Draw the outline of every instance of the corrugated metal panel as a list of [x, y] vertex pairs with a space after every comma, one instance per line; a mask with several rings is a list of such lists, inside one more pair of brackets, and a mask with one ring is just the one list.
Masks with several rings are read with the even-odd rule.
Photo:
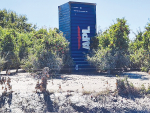
[[96, 32], [96, 4], [92, 3], [74, 2], [69, 2], [60, 6], [59, 7], [59, 28], [64, 34], [64, 35], [68, 34], [68, 36], [65, 36], [70, 42], [71, 56], [74, 61], [75, 64], [74, 69], [76, 66], [76, 70], [78, 66], [78, 70], [85, 68], [90, 68], [89, 64], [87, 63], [85, 55], [90, 51], [90, 42], [91, 38], [95, 36]]
[[69, 3], [65, 3], [67, 4], [64, 4], [58, 7], [59, 13], [59, 30], [62, 31], [66, 39], [69, 41], [72, 39], [70, 39], [71, 35], [71, 31], [70, 20], [70, 7]]

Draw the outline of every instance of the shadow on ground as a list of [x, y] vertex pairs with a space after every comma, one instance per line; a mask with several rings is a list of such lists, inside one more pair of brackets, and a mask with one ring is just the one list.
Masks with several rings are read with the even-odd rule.
[[10, 93], [5, 94], [3, 93], [1, 97], [0, 95], [0, 108], [1, 108], [6, 104], [8, 104], [10, 108], [12, 100], [12, 92]]

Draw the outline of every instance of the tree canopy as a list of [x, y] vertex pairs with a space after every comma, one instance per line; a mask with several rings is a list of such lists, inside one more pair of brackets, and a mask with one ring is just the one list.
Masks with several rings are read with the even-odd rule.
[[23, 15], [17, 15], [15, 12], [11, 11], [7, 11], [5, 8], [4, 10], [0, 10], [0, 26], [3, 28], [10, 28], [14, 29], [19, 32], [30, 32], [35, 30], [36, 29], [36, 25], [32, 25], [32, 24], [27, 22], [27, 17]]

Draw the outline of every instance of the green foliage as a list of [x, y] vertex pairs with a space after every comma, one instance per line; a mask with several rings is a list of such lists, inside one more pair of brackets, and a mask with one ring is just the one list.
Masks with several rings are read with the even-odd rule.
[[115, 61], [116, 57], [112, 54], [110, 49], [106, 48], [108, 49], [103, 49], [96, 51], [95, 52], [93, 56], [92, 57], [88, 56], [87, 57], [88, 62], [89, 62], [94, 65], [97, 69], [98, 70], [103, 70], [114, 69], [116, 66], [116, 62]]
[[17, 38], [19, 39], [16, 39], [16, 44], [17, 48], [16, 46], [17, 49], [16, 50], [18, 53], [20, 60], [24, 59], [22, 58], [27, 58], [29, 53], [29, 49], [31, 45], [31, 40], [30, 42], [31, 39], [29, 37], [30, 34], [21, 33], [20, 35], [19, 33]]
[[21, 64], [21, 68], [28, 72], [34, 71], [33, 70], [33, 69], [37, 69], [36, 65], [37, 67], [36, 62], [37, 58], [34, 56], [36, 55], [30, 54], [29, 53], [28, 58], [26, 58], [22, 59]]
[[[45, 67], [47, 65], [48, 61], [50, 63], [48, 64], [51, 70], [57, 69], [55, 70], [58, 72], [59, 72], [63, 65], [71, 65], [72, 61], [70, 57], [69, 50], [69, 43], [63, 36], [63, 34], [60, 34], [55, 31], [57, 30], [53, 30], [51, 29], [48, 31], [44, 29], [43, 28], [36, 32], [26, 33], [19, 33], [12, 29], [4, 29], [0, 27], [0, 40], [1, 40], [0, 44], [0, 48], [2, 52], [2, 55], [0, 56], [4, 57], [7, 62], [5, 64], [5, 68], [10, 68], [19, 67], [21, 60], [21, 67], [28, 71], [31, 71], [31, 69], [37, 69]], [[45, 56], [40, 56], [43, 55], [44, 51], [49, 56], [46, 61]], [[43, 57], [44, 61], [42, 61], [41, 62], [40, 57]], [[50, 66], [53, 64], [54, 66], [59, 65], [56, 67]], [[40, 33], [40, 38], [35, 36], [39, 36]]]
[[4, 31], [3, 37], [1, 41], [2, 54], [3, 52], [14, 51], [14, 45], [12, 32], [8, 30]]
[[150, 63], [149, 56], [150, 58], [150, 53], [149, 49], [150, 43], [149, 36], [150, 38], [150, 32], [149, 28], [150, 26], [149, 23], [146, 27], [145, 26], [146, 30], [145, 32], [138, 31], [137, 34], [135, 34], [136, 37], [134, 41], [130, 43], [129, 47], [130, 55], [131, 63], [131, 67], [136, 68], [141, 68], [143, 72], [144, 71], [146, 71], [147, 72], [150, 67]]
[[149, 51], [150, 47], [150, 24], [149, 22], [145, 28], [146, 30], [143, 34], [143, 42], [144, 42], [143, 46], [145, 50]]
[[[26, 71], [30, 71], [33, 69], [40, 69], [47, 66], [48, 68], [49, 66], [50, 70], [53, 70], [54, 72], [55, 68], [58, 73], [64, 65], [68, 65], [68, 66], [72, 64], [72, 62], [69, 51], [69, 42], [64, 38], [62, 33], [59, 33], [59, 29], [55, 28], [53, 29], [55, 30], [49, 29], [49, 30], [42, 28], [36, 31], [35, 30], [36, 26], [32, 26], [32, 24], [28, 23], [27, 24], [27, 20], [26, 16], [21, 15], [19, 16], [14, 12], [5, 10], [0, 10], [0, 51], [2, 51], [0, 58], [1, 57], [5, 58], [4, 59], [5, 63], [4, 67], [8, 69], [9, 68], [18, 68], [21, 63], [21, 67], [25, 69]], [[2, 66], [3, 59], [1, 59], [1, 64]]]
[[5, 59], [0, 57], [0, 72], [3, 70], [5, 62], [6, 62]]
[[[129, 66], [130, 62], [130, 58], [128, 53], [129, 37], [128, 39], [129, 31], [129, 27], [130, 26], [126, 25], [126, 21], [123, 17], [123, 19], [117, 19], [117, 23], [114, 23], [114, 25], [111, 25], [107, 30], [102, 33], [96, 38], [94, 40], [98, 42], [96, 45], [92, 45], [94, 49], [97, 48], [95, 52], [90, 55], [88, 55], [87, 60], [92, 64], [99, 70], [107, 70], [117, 68], [123, 68]], [[98, 48], [97, 46], [98, 43]]]
[[3, 68], [4, 70], [4, 68], [8, 70], [8, 69], [13, 68], [18, 68], [20, 63], [20, 61], [17, 54], [15, 52], [15, 40], [14, 40], [16, 35], [14, 30], [12, 29], [4, 29], [0, 28], [1, 44], [0, 42], [1, 52], [2, 50], [0, 58], [1, 57], [3, 57], [6, 62], [5, 63]]
[[148, 69], [150, 68], [146, 67], [142, 67], [141, 70], [143, 72], [148, 72]]
[[43, 69], [45, 67], [49, 67], [51, 73], [52, 72], [53, 74], [53, 71], [56, 75], [56, 73], [60, 73], [59, 72], [63, 66], [63, 62], [62, 58], [61, 58], [55, 54], [51, 53], [52, 52], [42, 51], [40, 54], [40, 55], [37, 60], [37, 64], [36, 62], [37, 66], [35, 66], [39, 68], [37, 69]]
[[92, 57], [88, 56], [87, 55], [87, 60], [97, 68], [97, 70], [101, 70], [101, 71], [105, 70], [109, 70], [117, 68], [123, 68], [127, 67], [130, 63], [130, 59], [129, 54], [128, 56], [125, 52], [124, 54], [124, 51], [119, 50], [117, 51], [107, 48], [105, 49], [100, 49], [97, 51], [95, 51], [94, 55], [90, 56]]
[[150, 94], [150, 87], [149, 85], [146, 91], [146, 94]]
[[98, 36], [99, 42], [99, 47], [102, 48], [106, 48], [106, 47], [117, 50], [119, 49], [120, 50], [127, 50], [128, 48], [129, 41], [129, 37], [128, 36], [130, 32], [128, 24], [127, 26], [126, 23], [127, 22], [124, 18], [122, 19], [117, 18], [117, 23], [115, 23], [108, 28], [110, 29], [108, 29], [102, 33], [102, 34]]
[[18, 69], [20, 65], [20, 61], [18, 56], [12, 51], [10, 51], [3, 54], [3, 55], [5, 59], [6, 62], [4, 66], [6, 69], [17, 68]]
[[145, 84], [142, 84], [140, 90], [141, 95], [142, 94], [146, 94], [146, 89], [144, 85]]
[[91, 38], [90, 50], [94, 49], [97, 50], [98, 49], [99, 41], [97, 36]]
[[15, 12], [11, 11], [7, 11], [5, 8], [4, 10], [0, 10], [0, 26], [3, 28], [9, 28], [14, 29], [19, 32], [29, 32], [34, 31], [36, 27], [35, 24], [33, 27], [32, 24], [28, 23], [27, 22], [27, 17], [22, 15], [18, 16]]
[[49, 29], [49, 31], [48, 36], [44, 38], [44, 45], [46, 50], [48, 51], [57, 52], [59, 55], [67, 53], [65, 52], [69, 50], [68, 46], [69, 48], [69, 43], [63, 36], [63, 34], [55, 32], [57, 31], [55, 30]]
[[[72, 63], [72, 61], [69, 52], [69, 43], [63, 36], [63, 34], [57, 33], [55, 28], [54, 30], [50, 29], [49, 30], [48, 32], [47, 30], [42, 28], [42, 29], [39, 30], [28, 39], [33, 43], [29, 44], [28, 43], [25, 39], [25, 41], [27, 44], [27, 51], [30, 51], [25, 53], [29, 54], [28, 56], [28, 60], [25, 61], [23, 58], [24, 64], [25, 65], [22, 65], [23, 68], [27, 70], [36, 69], [42, 69], [45, 67], [49, 67], [52, 73], [59, 73], [59, 72], [65, 64], [66, 65], [71, 65]], [[30, 56], [34, 56], [35, 58], [30, 59]]]
[[42, 28], [40, 29], [36, 32], [34, 36], [38, 39], [40, 39], [44, 38], [45, 35], [48, 35], [47, 29]]
[[22, 42], [20, 47], [19, 50], [19, 56], [20, 60], [21, 60], [28, 55], [27, 45], [26, 42]]
[[143, 36], [143, 32], [141, 31], [137, 31], [137, 35], [136, 33], [134, 33], [136, 38], [134, 39], [136, 40], [132, 41], [131, 42], [129, 45], [129, 49], [130, 53], [134, 53], [135, 51], [141, 49], [139, 48], [143, 48], [144, 50], [144, 45]]
[[136, 51], [131, 54], [130, 53], [130, 58], [132, 62], [132, 67], [137, 67], [138, 68], [142, 67], [144, 58], [143, 53], [144, 55], [145, 50], [141, 48], [142, 49], [140, 49]]

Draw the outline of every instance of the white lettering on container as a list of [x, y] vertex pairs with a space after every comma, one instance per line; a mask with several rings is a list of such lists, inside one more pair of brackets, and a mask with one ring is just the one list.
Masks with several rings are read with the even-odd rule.
[[83, 29], [82, 32], [82, 41], [86, 41], [82, 43], [82, 47], [86, 49], [89, 49], [90, 51], [90, 38], [89, 38], [87, 33], [90, 33], [90, 27], [89, 25], [87, 29]]

